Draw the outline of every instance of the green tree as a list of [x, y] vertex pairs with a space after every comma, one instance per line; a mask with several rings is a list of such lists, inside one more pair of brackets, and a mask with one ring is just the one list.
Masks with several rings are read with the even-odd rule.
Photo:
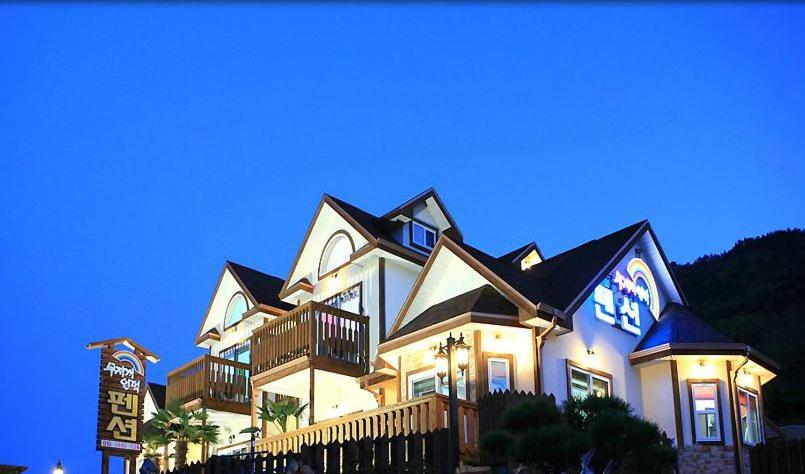
[[173, 402], [167, 408], [158, 410], [150, 421], [153, 425], [154, 432], [159, 434], [160, 438], [175, 443], [175, 451], [176, 467], [186, 467], [188, 448], [190, 444], [211, 444], [218, 443], [219, 427], [208, 422], [209, 416], [205, 409], [197, 411], [188, 411], [177, 402]]
[[278, 401], [265, 400], [262, 406], [258, 408], [258, 418], [272, 423], [283, 433], [287, 432], [287, 423], [289, 418], [297, 418], [303, 414], [308, 405], [306, 404], [300, 406], [294, 399], [288, 398]]

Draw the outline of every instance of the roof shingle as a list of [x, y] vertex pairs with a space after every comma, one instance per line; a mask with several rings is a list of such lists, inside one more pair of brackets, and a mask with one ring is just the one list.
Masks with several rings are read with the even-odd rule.
[[682, 343], [698, 343], [711, 344], [734, 343], [734, 341], [711, 326], [682, 305], [674, 302], [669, 302], [661, 313], [660, 317], [644, 336], [635, 349], [635, 352], [667, 344]]
[[288, 310], [293, 308], [293, 306], [280, 300], [279, 293], [283, 286], [285, 280], [236, 263], [231, 261], [227, 261], [228, 265], [252, 296], [256, 299], [257, 303], [275, 307], [284, 310]]

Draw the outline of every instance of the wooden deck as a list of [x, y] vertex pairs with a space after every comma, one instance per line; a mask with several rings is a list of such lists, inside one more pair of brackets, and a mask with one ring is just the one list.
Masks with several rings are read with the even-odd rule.
[[166, 401], [170, 403], [176, 400], [192, 409], [205, 408], [249, 415], [251, 402], [249, 382], [250, 365], [245, 363], [237, 362], [208, 355], [204, 355], [168, 373], [167, 382]]
[[369, 373], [369, 318], [315, 302], [309, 302], [276, 319], [266, 322], [252, 333], [251, 350], [253, 376], [261, 383], [284, 376], [300, 367], [312, 367], [356, 377]]
[[[342, 441], [356, 440], [366, 437], [376, 438], [401, 434], [422, 433], [448, 427], [448, 397], [441, 395], [431, 395], [404, 402], [317, 423], [311, 426], [256, 441], [257, 451], [276, 453], [299, 450], [302, 444], [327, 443], [333, 441]], [[462, 454], [476, 453], [478, 440], [478, 409], [475, 403], [459, 400], [459, 449]]]

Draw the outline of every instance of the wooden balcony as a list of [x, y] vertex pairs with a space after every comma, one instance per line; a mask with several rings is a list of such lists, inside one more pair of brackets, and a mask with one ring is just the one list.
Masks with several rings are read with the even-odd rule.
[[305, 367], [311, 367], [356, 377], [367, 374], [369, 369], [369, 318], [315, 302], [309, 302], [278, 318], [267, 322], [253, 332], [251, 345], [252, 369], [255, 378], [260, 378], [260, 383], [271, 378], [275, 379]]
[[177, 400], [184, 405], [193, 402], [189, 409], [205, 408], [248, 415], [250, 411], [250, 394], [249, 379], [250, 365], [245, 363], [237, 362], [208, 355], [204, 355], [168, 373], [166, 398], [168, 403]]
[[[342, 441], [355, 440], [367, 437], [375, 438], [400, 434], [421, 433], [441, 428], [448, 428], [448, 397], [435, 394], [375, 409], [317, 423], [311, 426], [259, 440], [256, 445], [257, 451], [264, 452], [278, 453], [291, 451], [298, 452], [302, 444], [327, 443], [331, 441]], [[476, 403], [459, 400], [459, 448], [462, 455], [476, 453], [478, 440], [478, 409]]]

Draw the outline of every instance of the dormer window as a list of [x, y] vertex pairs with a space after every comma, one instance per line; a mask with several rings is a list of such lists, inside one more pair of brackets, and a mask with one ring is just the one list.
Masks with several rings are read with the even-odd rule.
[[241, 320], [244, 313], [247, 311], [248, 307], [246, 299], [242, 293], [237, 293], [231, 299], [227, 309], [225, 320], [225, 329], [235, 324]]
[[427, 250], [432, 250], [435, 245], [437, 238], [437, 230], [418, 221], [411, 221], [411, 241], [412, 245]]
[[321, 257], [319, 268], [319, 278], [332, 272], [345, 264], [349, 261], [351, 255], [354, 251], [354, 246], [350, 237], [343, 231], [339, 231], [332, 235], [325, 246], [324, 250]]

